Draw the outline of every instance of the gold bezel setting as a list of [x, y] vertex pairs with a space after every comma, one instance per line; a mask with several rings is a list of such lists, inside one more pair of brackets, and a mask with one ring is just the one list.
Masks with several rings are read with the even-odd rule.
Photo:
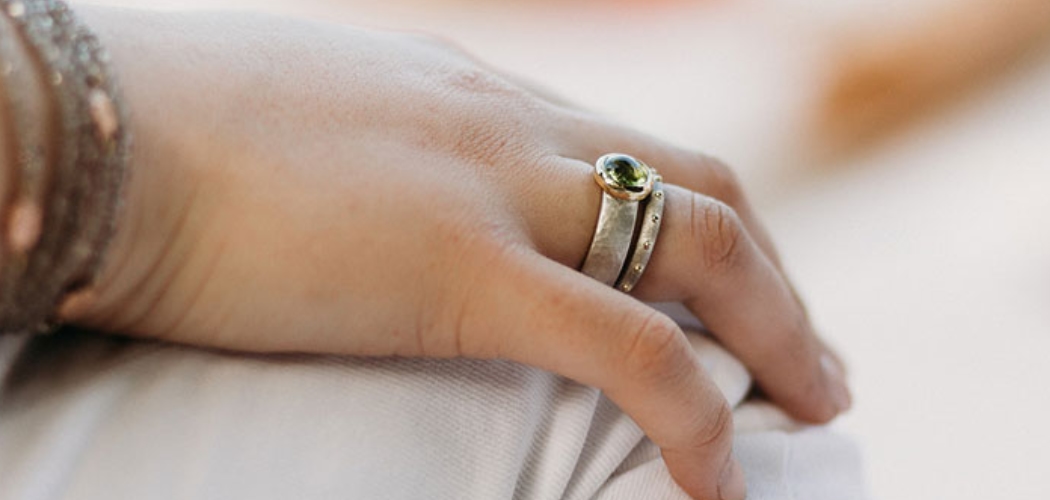
[[626, 154], [614, 153], [604, 155], [595, 162], [594, 177], [597, 182], [605, 192], [616, 198], [629, 201], [641, 201], [645, 199], [651, 194], [657, 175], [656, 171], [644, 163]]

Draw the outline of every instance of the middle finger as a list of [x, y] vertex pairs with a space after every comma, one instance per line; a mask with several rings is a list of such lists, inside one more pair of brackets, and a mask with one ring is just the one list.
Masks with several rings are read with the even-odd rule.
[[828, 375], [821, 365], [822, 349], [808, 322], [804, 311], [781, 274], [755, 242], [734, 210], [726, 204], [707, 196], [673, 185], [667, 185], [663, 226], [646, 273], [635, 290], [635, 295], [642, 300], [684, 302], [720, 340], [748, 366], [759, 383], [771, 398], [797, 417], [814, 422], [827, 421], [845, 409], [839, 381]]

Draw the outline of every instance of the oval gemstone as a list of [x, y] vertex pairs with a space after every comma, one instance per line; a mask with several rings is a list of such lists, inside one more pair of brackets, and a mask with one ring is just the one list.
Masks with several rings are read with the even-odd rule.
[[649, 173], [647, 168], [632, 158], [624, 156], [617, 156], [608, 159], [603, 165], [603, 169], [608, 179], [619, 187], [629, 190], [636, 190], [644, 188], [648, 180]]

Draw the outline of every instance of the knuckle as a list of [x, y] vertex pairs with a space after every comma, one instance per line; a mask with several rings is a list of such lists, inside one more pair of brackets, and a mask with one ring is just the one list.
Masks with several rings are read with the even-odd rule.
[[507, 102], [514, 102], [522, 99], [527, 95], [524, 91], [512, 85], [500, 76], [485, 69], [470, 65], [450, 71], [446, 81], [451, 88], [459, 91], [464, 95], [476, 98], [483, 96], [491, 96]]
[[482, 165], [496, 165], [527, 157], [538, 150], [533, 125], [544, 118], [537, 110], [536, 99], [524, 91], [510, 84], [497, 75], [479, 68], [462, 68], [449, 71], [444, 82], [444, 95], [452, 106], [458, 107], [461, 114], [439, 127], [451, 143], [450, 147], [457, 157]]
[[716, 270], [733, 268], [739, 262], [745, 236], [743, 225], [735, 210], [725, 203], [717, 200], [706, 199], [694, 193], [691, 218], [691, 235], [702, 256], [703, 264], [706, 268]]
[[706, 415], [706, 419], [698, 425], [697, 430], [694, 435], [694, 440], [692, 446], [697, 449], [702, 449], [716, 446], [720, 443], [731, 439], [733, 431], [733, 417], [732, 412], [727, 403], [722, 402], [712, 409], [711, 413]]
[[712, 197], [720, 200], [732, 206], [736, 206], [744, 200], [744, 192], [738, 177], [733, 169], [720, 160], [701, 153], [691, 153], [690, 163], [698, 168], [692, 169], [697, 175], [695, 180], [698, 190]]
[[703, 162], [708, 178], [707, 182], [715, 197], [730, 205], [735, 206], [743, 200], [744, 196], [741, 184], [735, 172], [728, 166], [719, 160], [705, 156]]
[[425, 48], [436, 49], [444, 51], [459, 52], [461, 49], [459, 45], [450, 38], [432, 33], [424, 32], [411, 32], [404, 35], [409, 41]]
[[693, 365], [689, 361], [690, 350], [683, 344], [684, 339], [678, 325], [671, 319], [665, 315], [656, 311], [651, 311], [630, 330], [630, 334], [625, 337], [622, 350], [623, 364], [628, 376], [646, 383], [664, 384], [681, 376]]
[[497, 165], [503, 157], [516, 151], [515, 147], [517, 143], [506, 134], [504, 128], [484, 120], [479, 120], [466, 123], [460, 128], [460, 132], [453, 138], [453, 149], [457, 156], [471, 162], [484, 165]]

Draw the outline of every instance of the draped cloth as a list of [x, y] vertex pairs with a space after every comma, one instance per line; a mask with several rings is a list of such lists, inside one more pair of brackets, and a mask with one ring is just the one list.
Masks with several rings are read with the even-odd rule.
[[[638, 427], [599, 391], [543, 371], [508, 361], [389, 359], [295, 355], [246, 355], [66, 330], [46, 337], [0, 337], [0, 499], [354, 499], [599, 499], [604, 500], [687, 499], [670, 478], [657, 450]], [[859, 455], [853, 442], [829, 429], [797, 426], [769, 404], [743, 401], [752, 383], [742, 365], [705, 336], [689, 334], [695, 349], [736, 412], [735, 454], [746, 469], [751, 500], [865, 500]]]

